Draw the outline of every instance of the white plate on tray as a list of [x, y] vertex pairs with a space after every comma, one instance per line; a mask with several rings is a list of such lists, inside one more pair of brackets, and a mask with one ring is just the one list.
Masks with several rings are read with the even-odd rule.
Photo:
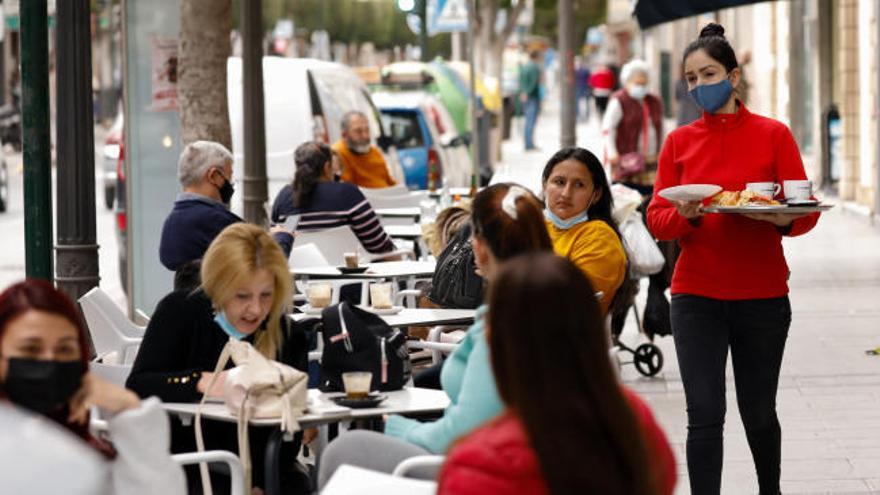
[[316, 308], [312, 307], [308, 304], [304, 304], [306, 305], [298, 306], [298, 309], [305, 314], [310, 315], [320, 315], [325, 308], [321, 307], [322, 308]]
[[369, 312], [379, 315], [394, 315], [399, 313], [405, 308], [402, 306], [393, 306], [390, 308], [374, 308], [370, 306], [358, 306], [361, 308]]
[[658, 192], [659, 196], [670, 201], [681, 201], [685, 202], [694, 201], [701, 201], [706, 198], [713, 196], [722, 190], [722, 186], [711, 184], [687, 184], [666, 188]]
[[788, 213], [795, 214], [827, 211], [833, 208], [834, 204], [818, 204], [809, 206], [777, 205], [739, 206], [726, 207], [720, 206], [709, 206], [702, 208], [705, 213], [731, 213], [735, 214], [752, 213]]

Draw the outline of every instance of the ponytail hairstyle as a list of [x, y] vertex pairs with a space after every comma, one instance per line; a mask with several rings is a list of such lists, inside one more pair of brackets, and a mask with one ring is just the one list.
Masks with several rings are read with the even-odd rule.
[[521, 253], [533, 251], [552, 251], [553, 247], [545, 224], [540, 201], [531, 193], [521, 186], [511, 183], [500, 183], [485, 188], [477, 194], [472, 204], [471, 218], [475, 236], [486, 242], [490, 250], [497, 260], [502, 261]]
[[739, 66], [735, 53], [733, 49], [724, 35], [725, 31], [721, 25], [716, 23], [711, 23], [702, 28], [698, 38], [690, 43], [684, 52], [682, 60], [684, 62], [692, 52], [699, 50], [703, 50], [708, 56], [717, 61], [724, 66], [728, 73]]
[[550, 494], [648, 495], [657, 493], [648, 455], [648, 448], [640, 424], [617, 379], [608, 355], [609, 342], [603, 316], [589, 280], [570, 260], [547, 253], [534, 252], [517, 256], [502, 264], [488, 290], [488, 338], [492, 368], [500, 398], [521, 422], [535, 454]]
[[591, 220], [600, 220], [604, 222], [622, 239], [618, 226], [612, 215], [613, 207], [613, 198], [605, 172], [599, 159], [592, 153], [584, 148], [576, 147], [567, 147], [559, 150], [549, 159], [542, 173], [542, 186], [546, 185], [555, 166], [564, 161], [571, 159], [584, 165], [590, 174], [594, 189], [600, 192], [599, 198], [588, 208], [587, 213]]
[[293, 207], [298, 208], [303, 208], [309, 205], [316, 185], [323, 175], [325, 165], [333, 159], [329, 146], [324, 143], [313, 141], [308, 141], [298, 146], [294, 153], [294, 158], [296, 169], [292, 185], [293, 195]]

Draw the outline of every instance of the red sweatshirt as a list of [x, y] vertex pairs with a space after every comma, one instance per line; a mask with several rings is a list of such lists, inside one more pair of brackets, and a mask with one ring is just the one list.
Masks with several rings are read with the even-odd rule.
[[[507, 412], [471, 433], [453, 446], [439, 475], [437, 495], [548, 495], [549, 491], [543, 477], [539, 463], [522, 423], [514, 414]], [[675, 459], [665, 434], [657, 424], [649, 407], [631, 390], [624, 388], [624, 393], [635, 413], [644, 433], [651, 465], [651, 472], [646, 474], [654, 477], [659, 490], [657, 495], [672, 495], [675, 486], [677, 475]]]
[[[775, 225], [733, 214], [705, 214], [695, 226], [679, 215], [673, 204], [655, 194], [664, 188], [684, 184], [716, 184], [730, 191], [743, 190], [748, 182], [801, 180], [806, 178], [799, 150], [789, 129], [780, 122], [751, 113], [741, 104], [736, 114], [703, 114], [702, 118], [689, 125], [676, 129], [666, 139], [661, 152], [653, 197], [647, 213], [648, 227], [659, 240], [678, 239], [682, 252], [674, 271], [671, 292], [696, 295], [723, 300], [736, 300], [781, 297], [788, 293], [787, 281], [789, 273], [782, 246], [782, 235]], [[814, 213], [794, 221], [787, 235], [794, 236], [806, 233], [816, 225], [820, 214]]]

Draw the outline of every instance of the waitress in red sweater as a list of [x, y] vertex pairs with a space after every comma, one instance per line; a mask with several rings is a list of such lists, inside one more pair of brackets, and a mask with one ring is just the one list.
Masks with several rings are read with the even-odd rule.
[[[671, 203], [655, 194], [648, 210], [648, 227], [660, 241], [677, 239], [682, 249], [672, 280], [671, 324], [686, 397], [688, 418], [687, 458], [691, 492], [701, 494], [720, 493], [723, 455], [723, 428], [725, 417], [725, 370], [729, 348], [732, 360], [738, 405], [754, 461], [761, 495], [779, 494], [781, 433], [776, 411], [776, 395], [782, 357], [791, 320], [787, 281], [789, 273], [781, 242], [783, 236], [803, 235], [816, 225], [818, 213], [801, 216], [786, 214], [754, 214], [748, 215], [702, 214], [700, 202]], [[748, 182], [807, 179], [798, 148], [789, 129], [780, 122], [750, 113], [736, 97], [734, 89], [742, 77], [736, 57], [719, 24], [708, 24], [684, 52], [685, 77], [691, 94], [704, 110], [702, 118], [669, 134], [662, 148], [655, 191], [682, 184], [702, 183], [717, 184], [728, 190], [743, 190]]]
[[492, 366], [500, 396], [507, 407], [506, 412], [453, 445], [439, 476], [438, 495], [543, 495], [547, 494], [672, 495], [676, 480], [676, 464], [669, 444], [647, 405], [634, 393], [620, 385], [608, 357], [608, 337], [592, 284], [572, 261], [549, 253], [528, 253], [505, 262], [490, 284], [487, 329]]

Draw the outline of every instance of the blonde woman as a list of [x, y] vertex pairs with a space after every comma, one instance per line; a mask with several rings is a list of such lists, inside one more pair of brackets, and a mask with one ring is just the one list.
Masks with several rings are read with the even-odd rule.
[[[155, 395], [167, 402], [198, 402], [203, 394], [221, 395], [226, 371], [222, 373], [212, 390], [206, 390], [219, 355], [229, 338], [251, 342], [263, 355], [306, 371], [307, 367], [307, 350], [305, 332], [284, 316], [291, 297], [291, 282], [286, 258], [279, 246], [265, 230], [251, 224], [237, 223], [226, 227], [210, 245], [202, 261], [201, 272], [202, 286], [194, 291], [185, 290], [172, 292], [160, 301], [147, 328], [126, 386], [142, 397]], [[237, 451], [236, 425], [203, 421], [206, 448]], [[249, 433], [255, 486], [263, 486], [263, 452], [269, 429], [255, 429]], [[172, 421], [172, 452], [194, 451], [195, 447], [192, 427], [185, 427], [178, 421]], [[298, 437], [293, 443], [284, 442], [281, 465], [293, 466], [300, 443]], [[192, 489], [198, 482], [197, 469], [187, 472]], [[229, 486], [218, 479], [216, 486]]]

